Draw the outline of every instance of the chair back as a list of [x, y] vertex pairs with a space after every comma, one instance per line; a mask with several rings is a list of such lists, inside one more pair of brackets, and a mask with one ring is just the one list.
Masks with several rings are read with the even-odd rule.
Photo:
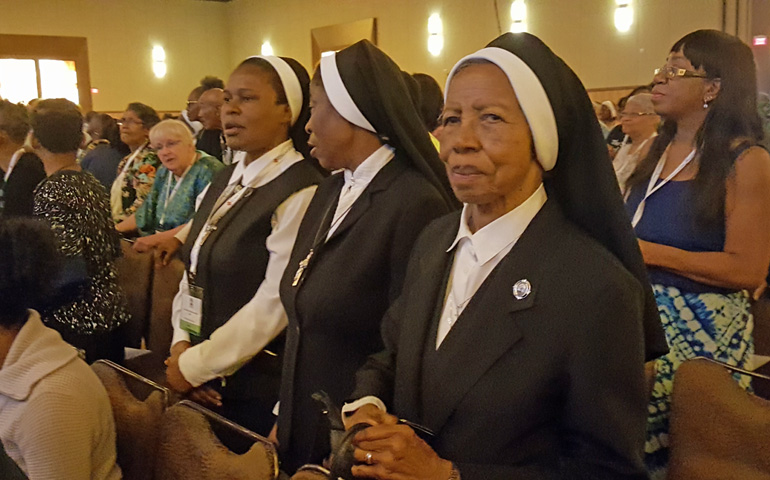
[[142, 338], [146, 331], [150, 316], [151, 294], [153, 275], [153, 260], [151, 254], [134, 252], [132, 243], [126, 240], [121, 240], [122, 257], [116, 260], [116, 266], [119, 284], [127, 300], [128, 311], [131, 315], [131, 319], [124, 328], [127, 347], [140, 348]]
[[273, 444], [266, 439], [188, 400], [184, 400], [168, 409], [163, 417], [161, 425], [161, 435], [155, 472], [155, 480], [178, 480], [194, 478], [198, 480], [275, 480], [279, 475], [277, 455]]
[[146, 480], [152, 478], [159, 433], [158, 425], [168, 404], [169, 394], [168, 390], [108, 360], [99, 360], [92, 365], [93, 370], [105, 386], [111, 405], [116, 428], [117, 444], [117, 460], [123, 472], [123, 479], [128, 480]]
[[[670, 457], [668, 475], [668, 480], [721, 480], [731, 478], [746, 480], [770, 480], [770, 402], [744, 391], [735, 381], [730, 370], [736, 369], [707, 359], [693, 359], [682, 364], [677, 371], [674, 382], [670, 429]], [[763, 378], [755, 378], [754, 382], [767, 381]]]
[[171, 323], [172, 305], [179, 288], [179, 283], [185, 270], [184, 263], [175, 257], [168, 265], [154, 268], [153, 273], [152, 290], [148, 324], [145, 338], [149, 350], [166, 354], [169, 350], [173, 334]]

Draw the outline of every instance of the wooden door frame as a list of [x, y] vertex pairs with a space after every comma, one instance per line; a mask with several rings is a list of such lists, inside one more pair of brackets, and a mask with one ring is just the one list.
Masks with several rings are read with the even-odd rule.
[[83, 37], [75, 37], [32, 35], [20, 35], [0, 34], [0, 57], [4, 57], [28, 59], [48, 59], [74, 61], [76, 66], [78, 90], [81, 108], [85, 112], [92, 111], [92, 103], [89, 62], [88, 57], [87, 39]]

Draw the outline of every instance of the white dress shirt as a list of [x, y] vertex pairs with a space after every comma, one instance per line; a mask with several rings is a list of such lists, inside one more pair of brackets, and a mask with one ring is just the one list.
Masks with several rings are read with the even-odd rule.
[[[223, 325], [214, 331], [209, 339], [185, 351], [179, 358], [179, 367], [182, 374], [189, 383], [196, 387], [212, 379], [232, 374], [259, 352], [287, 326], [288, 320], [279, 296], [279, 284], [288, 262], [301, 221], [316, 190], [316, 186], [312, 186], [290, 195], [275, 211], [272, 220], [272, 230], [266, 241], [266, 247], [270, 253], [264, 279], [252, 299], [237, 312]], [[290, 139], [247, 165], [240, 161], [230, 178], [229, 186], [237, 182], [257, 188], [273, 180], [293, 165], [303, 159], [300, 153], [293, 150]], [[187, 275], [183, 275], [178, 292], [173, 302], [172, 321], [174, 331], [172, 346], [180, 341], [189, 341], [189, 334], [180, 328], [181, 303], [182, 295], [189, 292]]]
[[472, 234], [468, 224], [470, 212], [467, 203], [463, 208], [460, 224], [456, 238], [447, 251], [456, 250], [447, 286], [444, 304], [437, 333], [436, 348], [437, 350], [462, 312], [490, 273], [510, 251], [548, 198], [543, 184], [526, 200], [514, 209]]
[[393, 159], [394, 155], [394, 149], [388, 145], [383, 145], [368, 157], [353, 171], [346, 169], [344, 171], [344, 184], [342, 188], [335, 212], [327, 237], [327, 240], [339, 226], [347, 215], [352, 206], [379, 171]]
[[[475, 232], [471, 233], [468, 223], [470, 213], [468, 204], [464, 205], [456, 238], [447, 251], [456, 250], [455, 256], [446, 289], [445, 298], [436, 339], [437, 350], [472, 297], [491, 272], [510, 251], [547, 200], [547, 195], [543, 184], [519, 206]], [[385, 405], [378, 397], [367, 396], [342, 406], [343, 415], [349, 414], [366, 404], [373, 404], [385, 412]]]

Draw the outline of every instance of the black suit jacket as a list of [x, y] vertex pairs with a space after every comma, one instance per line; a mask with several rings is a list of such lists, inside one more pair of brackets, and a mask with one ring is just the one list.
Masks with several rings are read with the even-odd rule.
[[313, 260], [298, 287], [291, 286], [300, 261], [306, 257], [320, 230], [322, 240], [331, 222], [344, 179], [342, 174], [331, 176], [320, 184], [300, 227], [295, 245], [281, 284], [281, 296], [289, 321], [282, 376], [278, 430], [284, 468], [290, 471], [310, 461], [321, 460], [315, 454], [328, 455], [328, 432], [318, 428], [318, 409], [311, 399], [311, 394], [323, 388], [337, 403], [343, 401], [353, 389], [355, 372], [371, 354], [381, 350], [380, 323], [386, 310], [400, 293], [410, 253], [420, 232], [428, 223], [449, 211], [439, 192], [403, 158], [398, 155], [378, 172], [328, 240], [314, 249]]
[[[441, 310], [454, 251], [446, 252], [456, 235], [460, 215], [455, 213], [433, 222], [423, 233], [414, 250], [401, 297], [383, 320], [384, 351], [371, 357], [357, 375], [357, 387], [352, 398], [375, 395], [383, 399], [397, 416], [421, 423], [438, 433], [430, 443], [439, 455], [458, 464], [463, 479], [646, 478], [642, 464], [646, 411], [646, 397], [643, 378], [642, 287], [610, 253], [565, 220], [554, 200], [548, 200], [510, 252], [483, 283], [437, 351], [435, 347], [436, 324]], [[521, 301], [513, 297], [512, 288], [519, 279], [528, 279], [533, 291]]]
[[[24, 153], [11, 173], [7, 183], [4, 187], [4, 192], [5, 206], [4, 210], [0, 211], [0, 215], [10, 216], [32, 216], [34, 193], [35, 188], [46, 176], [42, 162], [34, 153]], [[4, 176], [4, 172], [0, 169], [0, 175]], [[0, 176], [0, 182], [2, 182], [2, 176]]]

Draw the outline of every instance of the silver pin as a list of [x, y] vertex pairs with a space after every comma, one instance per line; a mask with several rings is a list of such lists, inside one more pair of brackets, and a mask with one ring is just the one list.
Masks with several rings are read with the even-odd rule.
[[518, 300], [522, 300], [526, 298], [531, 292], [532, 288], [530, 282], [526, 279], [521, 279], [514, 284], [513, 289], [513, 293], [514, 297]]

